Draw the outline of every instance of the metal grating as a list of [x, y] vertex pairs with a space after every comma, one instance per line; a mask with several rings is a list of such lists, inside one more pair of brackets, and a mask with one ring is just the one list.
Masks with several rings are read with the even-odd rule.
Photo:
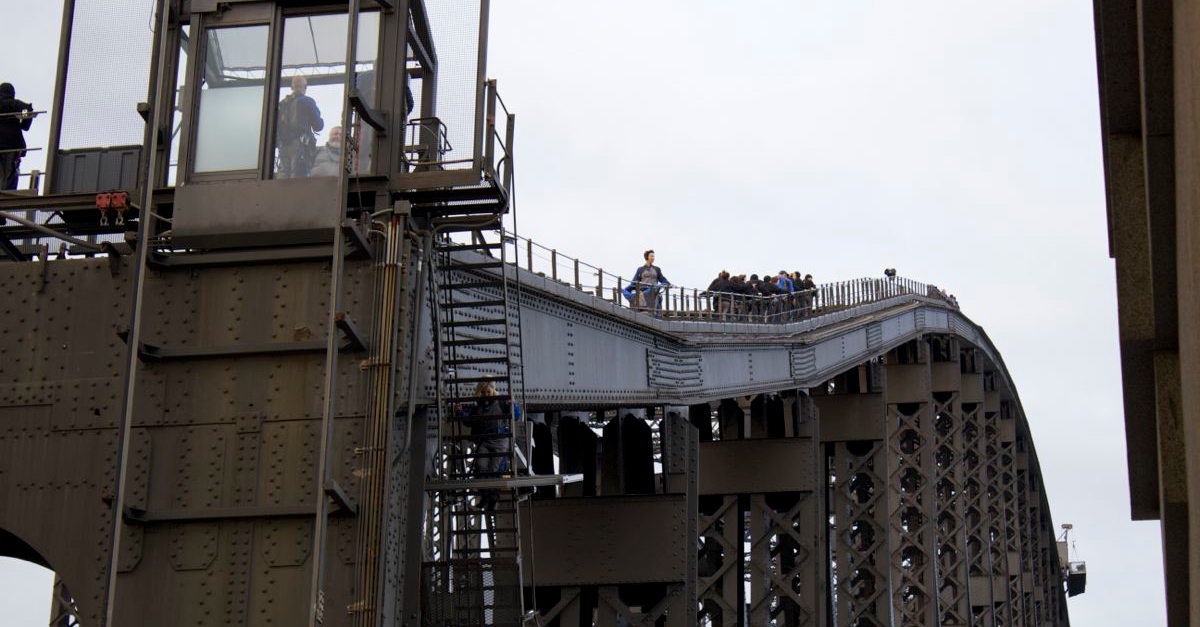
[[510, 560], [462, 559], [443, 562], [426, 562], [423, 567], [423, 615], [421, 625], [428, 627], [466, 627], [498, 625], [519, 625], [522, 621], [518, 563]]
[[143, 0], [76, 0], [64, 97], [60, 144], [61, 149], [142, 144], [145, 123], [136, 111], [137, 103], [145, 100], [149, 87], [153, 3]]
[[[481, 0], [448, 0], [426, 4], [431, 31], [437, 33], [436, 52], [438, 60], [437, 99], [437, 116], [446, 126], [447, 139], [453, 148], [444, 158], [451, 161], [471, 158], [476, 134], [480, 132], [475, 114], [477, 91], [482, 89], [482, 81], [478, 80], [479, 63], [478, 52]], [[450, 168], [459, 168], [466, 164], [452, 164]]]

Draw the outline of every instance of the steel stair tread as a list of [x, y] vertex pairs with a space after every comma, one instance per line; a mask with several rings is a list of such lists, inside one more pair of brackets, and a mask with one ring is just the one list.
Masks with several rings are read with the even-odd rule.
[[439, 269], [444, 271], [449, 270], [469, 270], [492, 269], [501, 268], [506, 264], [502, 261], [498, 260], [483, 262], [452, 262], [444, 265], [440, 265]]
[[496, 326], [508, 324], [508, 320], [504, 318], [488, 318], [490, 319], [455, 321], [444, 323], [441, 326], [448, 328], [460, 328], [478, 326]]
[[508, 304], [503, 300], [481, 300], [483, 301], [457, 302], [440, 303], [439, 307], [453, 309], [473, 307], [484, 307], [505, 306]]
[[505, 283], [502, 281], [493, 280], [489, 281], [472, 281], [457, 283], [449, 283], [440, 285], [439, 289], [444, 290], [467, 289], [489, 288], [502, 287]]
[[463, 244], [441, 245], [434, 247], [437, 252], [450, 252], [471, 251], [484, 249], [489, 250], [495, 250], [500, 249], [504, 244], [497, 242], [495, 243], [469, 244]]
[[459, 358], [444, 360], [443, 364], [452, 366], [461, 365], [483, 364], [498, 363], [506, 363], [508, 360], [504, 357], [473, 357], [471, 358]]

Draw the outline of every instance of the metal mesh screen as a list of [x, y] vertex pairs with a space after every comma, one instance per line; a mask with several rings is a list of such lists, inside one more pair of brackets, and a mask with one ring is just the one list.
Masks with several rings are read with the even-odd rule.
[[[481, 0], [443, 0], [426, 4], [431, 30], [434, 35], [438, 61], [437, 115], [447, 127], [447, 137], [454, 150], [445, 155], [447, 161], [465, 160], [472, 158], [475, 138], [479, 132], [475, 118], [475, 106], [477, 89], [479, 29]], [[467, 167], [467, 164], [451, 164], [450, 168]]]
[[427, 627], [468, 627], [496, 625], [521, 625], [520, 602], [519, 567], [514, 563], [500, 563], [495, 561], [465, 559], [448, 562], [428, 562], [423, 567], [423, 625]]
[[142, 144], [144, 123], [136, 111], [136, 103], [147, 100], [155, 0], [76, 0], [64, 97], [60, 144], [60, 149]]

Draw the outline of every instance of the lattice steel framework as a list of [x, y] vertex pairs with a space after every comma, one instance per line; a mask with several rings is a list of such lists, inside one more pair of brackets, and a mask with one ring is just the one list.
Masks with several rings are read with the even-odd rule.
[[889, 516], [891, 538], [892, 600], [895, 622], [904, 625], [933, 625], [934, 605], [932, 597], [934, 588], [932, 546], [933, 532], [930, 514], [934, 497], [929, 479], [932, 475], [932, 412], [928, 403], [888, 403], [888, 410], [888, 483], [890, 491]]
[[1021, 561], [1021, 525], [1018, 495], [1020, 488], [1016, 473], [1017, 467], [1015, 436], [1011, 403], [1005, 399], [1000, 405], [1000, 412], [996, 415], [999, 422], [996, 461], [999, 493], [1001, 500], [1001, 536], [1005, 554], [1009, 620], [1008, 624], [1018, 627], [1025, 624], [1023, 571]]
[[967, 526], [964, 519], [963, 458], [961, 404], [958, 390], [933, 392], [934, 408], [935, 461], [936, 529], [936, 563], [938, 610], [938, 624], [945, 626], [968, 626], [971, 619], [968, 592], [969, 585], [968, 575]]
[[858, 625], [862, 627], [881, 627], [891, 624], [888, 576], [889, 568], [886, 465], [886, 449], [881, 441], [834, 442], [831, 467], [831, 500], [834, 510], [829, 519], [834, 523], [829, 535], [833, 546], [834, 616], [837, 625]]
[[785, 625], [789, 627], [816, 626], [821, 598], [817, 567], [820, 562], [820, 530], [817, 513], [818, 504], [812, 492], [751, 495], [749, 516], [750, 542], [749, 570], [751, 590], [748, 606], [751, 624], [768, 626]]
[[981, 404], [962, 404], [962, 424], [963, 460], [965, 495], [965, 525], [972, 623], [984, 627], [991, 627], [996, 624], [991, 579], [994, 570], [990, 526], [993, 492], [989, 484], [989, 475], [991, 471], [988, 454], [987, 433]]
[[712, 513], [701, 512], [699, 516], [700, 544], [698, 563], [698, 595], [700, 603], [700, 617], [702, 625], [722, 626], [735, 625], [739, 614], [739, 592], [743, 582], [741, 563], [742, 526], [739, 522], [738, 497], [733, 494], [714, 498], [719, 505]]

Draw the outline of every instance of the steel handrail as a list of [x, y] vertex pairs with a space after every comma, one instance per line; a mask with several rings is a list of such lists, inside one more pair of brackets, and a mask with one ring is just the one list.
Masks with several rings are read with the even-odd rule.
[[39, 111], [24, 111], [4, 113], [0, 113], [0, 119], [14, 117], [21, 119], [34, 118], [41, 114], [48, 113], [44, 109]]
[[[764, 295], [703, 289], [678, 285], [661, 285], [660, 306], [647, 308], [660, 316], [689, 319], [713, 319], [754, 322], [787, 322], [812, 315], [832, 312], [905, 295], [940, 298], [956, 308], [958, 304], [944, 292], [929, 283], [898, 277], [867, 277], [828, 283], [784, 294]], [[513, 263], [525, 270], [579, 291], [588, 293], [619, 306], [627, 306], [622, 291], [634, 283], [614, 274], [509, 231], [504, 231], [505, 244], [514, 247]]]

